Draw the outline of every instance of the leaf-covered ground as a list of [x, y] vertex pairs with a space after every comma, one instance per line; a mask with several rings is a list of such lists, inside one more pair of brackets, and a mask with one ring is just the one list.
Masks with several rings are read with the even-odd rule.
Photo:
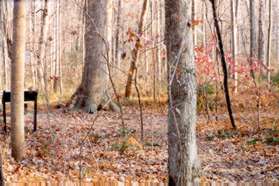
[[[32, 112], [26, 115], [26, 154], [24, 160], [18, 164], [11, 158], [10, 137], [1, 131], [0, 140], [4, 173], [7, 181], [12, 182], [20, 180], [29, 180], [52, 179], [56, 180], [85, 178], [89, 178], [95, 175], [104, 175], [122, 180], [125, 176], [131, 176], [138, 179], [154, 178], [165, 181], [167, 172], [167, 118], [165, 113], [157, 113], [145, 111], [144, 118], [144, 143], [140, 143], [139, 137], [140, 131], [139, 113], [134, 107], [127, 107], [125, 111], [124, 118], [127, 129], [121, 129], [121, 121], [118, 114], [104, 111], [99, 113], [96, 120], [96, 115], [87, 114], [76, 112], [67, 112], [62, 109], [58, 110], [52, 110], [49, 114], [41, 111], [38, 116], [38, 131], [32, 134]], [[256, 113], [246, 113], [236, 114], [238, 131], [231, 130], [226, 114], [218, 115], [218, 122], [213, 116], [209, 123], [204, 115], [199, 116], [197, 131], [198, 135], [199, 155], [204, 179], [234, 181], [279, 180], [279, 144], [278, 140], [279, 134], [278, 115], [274, 110], [274, 113], [261, 113], [261, 129], [256, 131]], [[129, 136], [123, 139], [123, 135]]]

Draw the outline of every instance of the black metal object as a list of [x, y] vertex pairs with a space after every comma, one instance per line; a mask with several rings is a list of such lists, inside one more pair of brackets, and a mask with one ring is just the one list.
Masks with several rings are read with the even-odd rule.
[[[24, 91], [24, 101], [34, 101], [34, 116], [33, 131], [35, 132], [37, 129], [37, 102], [38, 92], [36, 91]], [[4, 125], [4, 130], [7, 131], [6, 124], [6, 102], [11, 102], [11, 92], [3, 91], [2, 99], [3, 111], [3, 116], [5, 127]]]

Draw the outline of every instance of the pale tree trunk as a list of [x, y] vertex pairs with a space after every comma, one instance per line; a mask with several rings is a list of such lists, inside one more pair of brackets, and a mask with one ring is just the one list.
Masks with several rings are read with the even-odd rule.
[[265, 46], [264, 37], [264, 29], [263, 31], [264, 25], [263, 26], [264, 22], [264, 0], [259, 0], [259, 23], [258, 27], [259, 27], [258, 33], [259, 31], [258, 40], [258, 61], [259, 59], [261, 63], [264, 64], [264, 50]]
[[237, 22], [236, 17], [237, 19], [236, 11], [236, 7], [235, 0], [231, 0], [231, 19], [232, 31], [231, 35], [232, 41], [232, 53], [234, 64], [233, 68], [234, 86], [234, 93], [237, 93], [238, 83], [238, 74], [237, 69], [238, 65], [237, 58], [238, 49], [237, 42]]
[[271, 56], [272, 40], [272, 0], [269, 0], [269, 19], [268, 32], [268, 36], [267, 53], [267, 58], [266, 56], [267, 64], [266, 62], [268, 70], [267, 73], [268, 83], [270, 87], [271, 77]]
[[250, 65], [250, 73], [253, 79], [255, 79], [255, 76], [253, 68], [252, 70], [253, 63], [256, 58], [257, 51], [256, 40], [256, 25], [255, 4], [255, 0], [250, 0], [250, 57], [249, 61]]
[[195, 67], [193, 45], [193, 39], [191, 23], [192, 0], [166, 0], [165, 3], [166, 31], [165, 35], [167, 48], [168, 64], [168, 79], [169, 85], [168, 92], [169, 100], [168, 123], [168, 157], [169, 185], [176, 186], [181, 186], [192, 185], [193, 183], [198, 181], [199, 173], [198, 169], [199, 165], [196, 140], [196, 120], [197, 88], [195, 74]]
[[85, 30], [85, 63], [83, 71], [82, 80], [81, 84], [72, 98], [73, 106], [79, 109], [85, 109], [85, 111], [91, 113], [96, 113], [97, 109], [103, 106], [104, 102], [105, 93], [107, 88], [108, 82], [107, 62], [108, 52], [106, 48], [106, 42], [105, 44], [106, 35], [102, 35], [107, 31], [106, 27], [107, 23], [107, 15], [106, 11], [107, 5], [107, 0], [103, 0], [101, 1], [88, 1], [86, 13]]
[[150, 34], [152, 42], [152, 58], [153, 72], [152, 77], [153, 81], [152, 86], [152, 95], [154, 103], [156, 100], [156, 65], [157, 61], [156, 56], [157, 58], [156, 51], [156, 41], [154, 37], [155, 37], [156, 32], [154, 32], [155, 24], [155, 12], [156, 10], [154, 5], [155, 3], [155, 1], [149, 1], [150, 9], [150, 15], [151, 25]]
[[36, 38], [36, 4], [36, 0], [31, 0], [30, 7], [31, 19], [30, 24], [30, 28], [31, 32], [30, 32], [31, 44], [31, 48], [32, 52], [30, 60], [31, 69], [32, 73], [32, 89], [36, 89], [37, 87], [37, 74], [35, 58], [36, 44], [35, 46]]
[[161, 56], [162, 40], [161, 33], [162, 35], [161, 26], [162, 24], [161, 19], [162, 13], [161, 8], [161, 0], [157, 0], [156, 3], [156, 10], [157, 12], [156, 21], [157, 19], [156, 24], [157, 42], [157, 72], [158, 70], [157, 78], [159, 82], [160, 83], [162, 79], [162, 63]]
[[[61, 62], [60, 49], [61, 45], [60, 47], [60, 0], [57, 0], [56, 3], [55, 7], [56, 9], [56, 13], [55, 28], [56, 26], [55, 35], [55, 50], [56, 48], [55, 55], [55, 59], [54, 74], [55, 74], [53, 86], [54, 92], [57, 93], [59, 88], [59, 80], [60, 82], [62, 77], [59, 76], [59, 67]], [[61, 90], [60, 93], [61, 95]]]
[[[63, 94], [64, 89], [63, 88], [63, 76], [62, 59], [62, 54], [61, 49], [62, 47], [61, 34], [63, 30], [62, 29], [62, 21], [61, 17], [63, 17], [61, 13], [61, 4], [62, 4], [61, 0], [58, 0], [58, 19], [58, 25], [59, 25], [57, 29], [58, 29], [57, 32], [58, 39], [57, 44], [58, 44], [57, 48], [60, 50], [57, 50], [58, 64], [57, 64], [59, 80], [59, 88], [60, 96], [64, 95]], [[85, 27], [85, 25], [83, 25], [83, 32], [84, 34]], [[83, 36], [83, 50], [84, 48], [84, 35]], [[85, 4], [87, 1], [88, 0], [85, 0]], [[85, 17], [84, 18], [85, 20]]]
[[273, 15], [275, 19], [273, 19], [274, 23], [275, 34], [276, 36], [275, 35], [276, 39], [275, 37], [276, 45], [276, 51], [275, 49], [277, 61], [279, 62], [279, 25], [277, 21], [278, 21], [277, 18], [279, 17], [279, 1], [277, 0], [274, 3], [274, 15]]
[[7, 3], [9, 3], [5, 0], [2, 0], [0, 3], [1, 7], [0, 11], [1, 15], [1, 20], [2, 36], [2, 42], [3, 48], [2, 46], [3, 62], [3, 88], [6, 90], [10, 89], [8, 77], [8, 71], [9, 57], [11, 57], [7, 54], [11, 53], [7, 50], [9, 49], [7, 41], [11, 38], [8, 33], [9, 33], [7, 26], [8, 12], [8, 7]]
[[125, 93], [125, 97], [127, 98], [131, 96], [132, 86], [133, 79], [135, 74], [136, 67], [136, 63], [137, 61], [140, 48], [141, 44], [141, 37], [143, 33], [144, 18], [146, 13], [147, 5], [147, 0], [144, 0], [143, 5], [141, 12], [140, 18], [138, 26], [137, 35], [137, 37], [134, 48], [132, 50], [132, 55], [131, 53], [132, 59], [130, 65], [129, 71], [128, 72], [128, 76], [126, 84]]
[[43, 93], [47, 94], [47, 77], [45, 77], [45, 69], [47, 68], [45, 64], [44, 63], [45, 56], [45, 51], [47, 39], [48, 27], [48, 6], [49, 2], [48, 0], [44, 0], [44, 8], [43, 8], [40, 33], [38, 50], [37, 57], [37, 61], [38, 69], [37, 67], [38, 75], [38, 81], [40, 81], [41, 82], [40, 87], [40, 89], [46, 91]]
[[202, 13], [203, 19], [203, 23], [202, 27], [203, 31], [203, 45], [204, 49], [206, 48], [207, 34], [207, 29], [206, 24], [207, 26], [206, 19], [206, 7], [205, 3], [207, 2], [203, 2], [202, 4], [202, 8], [203, 14]]
[[[196, 22], [196, 0], [192, 0], [192, 24], [195, 20]], [[193, 39], [194, 49], [197, 44], [197, 36], [196, 29], [196, 25], [193, 25], [192, 29], [193, 27]]]
[[13, 54], [11, 73], [11, 130], [12, 128], [11, 135], [12, 155], [16, 161], [20, 161], [24, 155], [24, 95], [24, 71], [25, 59], [26, 27], [26, 15], [25, 0], [14, 0], [14, 26], [13, 37], [14, 41], [13, 46]]

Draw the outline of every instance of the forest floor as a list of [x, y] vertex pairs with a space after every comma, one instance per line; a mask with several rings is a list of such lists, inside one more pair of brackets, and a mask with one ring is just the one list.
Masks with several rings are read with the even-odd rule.
[[[138, 180], [145, 179], [151, 179], [166, 180], [167, 172], [167, 117], [165, 111], [157, 112], [151, 109], [145, 109], [144, 116], [144, 143], [140, 143], [140, 126], [138, 109], [134, 107], [126, 107], [124, 117], [126, 130], [121, 129], [121, 122], [119, 114], [106, 111], [99, 112], [97, 116], [78, 112], [69, 112], [62, 109], [50, 110], [52, 112], [40, 111], [38, 115], [38, 132], [32, 133], [33, 121], [33, 113], [26, 114], [26, 152], [24, 160], [17, 164], [11, 157], [9, 132], [7, 136], [1, 129], [0, 138], [1, 151], [5, 178], [8, 182], [32, 180], [55, 180], [89, 178], [95, 175], [103, 175], [121, 180], [128, 175]], [[261, 113], [260, 129], [258, 131], [256, 123], [257, 113], [253, 111], [241, 112], [235, 114], [237, 122], [238, 130], [232, 130], [226, 113], [217, 114], [218, 121], [212, 116], [209, 122], [206, 116], [200, 113], [197, 128], [199, 155], [203, 179], [226, 181], [248, 181], [279, 180], [279, 144], [278, 140], [279, 134], [279, 119], [278, 110], [267, 111], [263, 109]], [[120, 137], [124, 135], [128, 137]]]

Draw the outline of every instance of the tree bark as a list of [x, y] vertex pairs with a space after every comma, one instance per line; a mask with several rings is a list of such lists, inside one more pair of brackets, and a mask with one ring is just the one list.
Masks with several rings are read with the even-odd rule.
[[0, 3], [1, 7], [1, 18], [2, 36], [2, 42], [3, 48], [2, 46], [3, 62], [3, 88], [6, 90], [10, 88], [9, 84], [8, 69], [9, 60], [11, 56], [9, 56], [11, 48], [9, 44], [8, 45], [8, 41], [12, 41], [10, 39], [9, 32], [7, 27], [8, 17], [8, 5], [6, 0], [2, 0]]
[[35, 46], [36, 39], [35, 34], [36, 36], [36, 0], [31, 0], [30, 7], [31, 14], [30, 29], [31, 47], [32, 53], [30, 58], [30, 62], [32, 74], [32, 89], [36, 89], [37, 87], [37, 74], [35, 58], [36, 44]]
[[136, 64], [138, 57], [139, 52], [141, 44], [141, 37], [143, 33], [143, 29], [144, 19], [146, 13], [147, 5], [147, 0], [144, 0], [142, 9], [138, 26], [137, 34], [137, 38], [135, 44], [135, 45], [132, 51], [132, 59], [130, 64], [130, 68], [129, 68], [127, 81], [125, 91], [125, 97], [127, 98], [131, 96], [132, 86], [132, 80], [133, 80], [136, 68]]
[[119, 44], [120, 40], [119, 38], [120, 32], [122, 11], [122, 0], [118, 0], [117, 5], [117, 12], [116, 23], [115, 40], [115, 58], [114, 56], [115, 62], [118, 68], [120, 68], [120, 62], [119, 58], [120, 60], [119, 51]]
[[106, 30], [107, 18], [107, 12], [105, 11], [107, 7], [107, 0], [100, 1], [88, 1], [87, 4], [86, 16], [85, 20], [86, 24], [85, 33], [85, 63], [83, 71], [82, 80], [81, 84], [72, 98], [74, 108], [84, 109], [87, 112], [91, 113], [95, 113], [97, 109], [103, 106], [106, 92], [108, 83], [108, 75], [106, 62], [108, 53], [105, 41], [107, 28]]
[[234, 65], [233, 68], [234, 86], [234, 93], [237, 93], [238, 83], [238, 78], [237, 65], [238, 67], [237, 56], [238, 49], [237, 44], [237, 24], [236, 17], [237, 17], [236, 13], [236, 9], [235, 0], [231, 0], [231, 19], [232, 31], [231, 35], [232, 41], [232, 53]]
[[[260, 63], [264, 64], [265, 53], [265, 49], [264, 34], [264, 29], [263, 31], [264, 25], [264, 2], [263, 0], [259, 0], [259, 17], [258, 34], [258, 59], [260, 62]], [[260, 71], [262, 72], [261, 69]]]
[[221, 32], [216, 11], [216, 0], [210, 0], [212, 5], [213, 16], [214, 22], [215, 27], [218, 41], [219, 51], [220, 49], [221, 60], [223, 72], [224, 79], [223, 82], [224, 92], [227, 105], [228, 112], [232, 126], [235, 130], [236, 128], [235, 121], [233, 115], [232, 107], [230, 99], [229, 89], [228, 84], [228, 75], [226, 61], [225, 56], [224, 49]]
[[13, 53], [14, 55], [12, 60], [11, 85], [11, 128], [12, 126], [11, 137], [12, 155], [16, 161], [20, 161], [24, 155], [24, 95], [24, 75], [25, 53], [25, 47], [26, 39], [25, 41], [26, 27], [26, 17], [25, 0], [14, 0], [14, 26], [13, 37], [14, 41], [13, 46]]
[[46, 67], [44, 63], [45, 56], [45, 50], [47, 41], [48, 25], [48, 6], [49, 2], [48, 0], [44, 0], [44, 5], [41, 21], [41, 25], [39, 41], [38, 52], [36, 58], [37, 56], [37, 63], [38, 67], [37, 69], [38, 75], [38, 79], [41, 83], [40, 85], [40, 89], [45, 91], [45, 94], [47, 94], [47, 77], [45, 77], [45, 69]]
[[2, 166], [2, 157], [0, 153], [0, 186], [4, 186], [5, 185], [4, 180], [4, 176]]
[[268, 34], [268, 38], [267, 42], [268, 40], [267, 49], [267, 58], [266, 56], [267, 64], [266, 62], [267, 66], [267, 75], [268, 83], [270, 86], [271, 80], [271, 56], [272, 40], [272, 0], [269, 0], [269, 17]]
[[167, 49], [168, 67], [168, 95], [169, 99], [168, 122], [168, 157], [169, 185], [176, 186], [192, 185], [194, 182], [198, 181], [199, 173], [199, 164], [197, 152], [196, 135], [196, 118], [197, 88], [195, 74], [195, 68], [193, 44], [192, 26], [191, 25], [192, 20], [191, 16], [192, 4], [192, 0], [165, 0], [165, 7], [166, 28], [165, 36]]
[[249, 61], [250, 67], [250, 73], [252, 78], [255, 79], [255, 76], [253, 68], [253, 63], [256, 58], [257, 54], [256, 37], [256, 25], [255, 4], [255, 0], [250, 0], [250, 57]]

